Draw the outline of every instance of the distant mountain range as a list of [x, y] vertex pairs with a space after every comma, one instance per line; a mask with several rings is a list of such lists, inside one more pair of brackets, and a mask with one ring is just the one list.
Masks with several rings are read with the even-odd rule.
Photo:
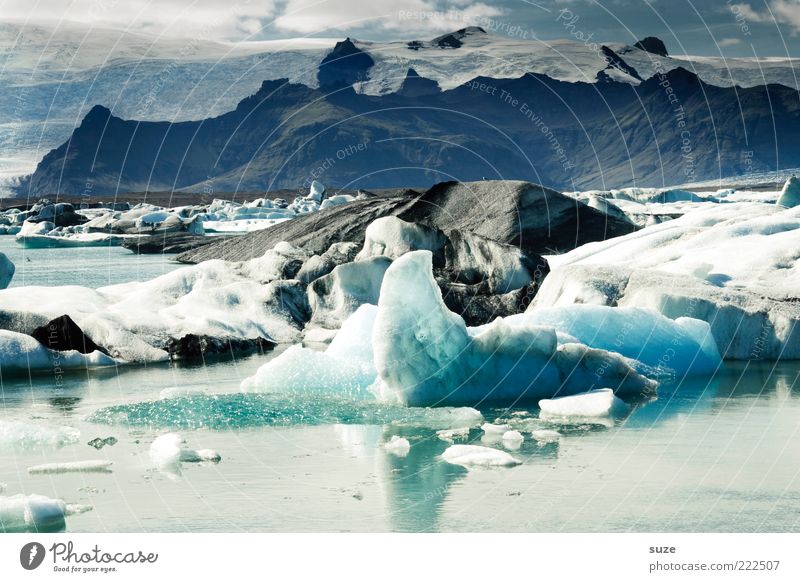
[[[467, 28], [432, 40], [401, 43], [366, 43], [347, 39], [326, 50], [318, 44], [273, 52], [287, 78], [264, 81], [259, 90], [222, 114], [214, 108], [207, 119], [180, 121], [123, 120], [115, 107], [94, 106], [67, 140], [49, 153], [17, 188], [20, 195], [106, 195], [145, 190], [178, 190], [212, 192], [301, 188], [316, 179], [336, 187], [385, 187], [424, 186], [441, 180], [522, 179], [561, 189], [659, 186], [800, 166], [800, 105], [791, 60], [771, 60], [768, 66], [744, 58], [718, 62], [708, 58], [678, 59], [669, 57], [659, 39], [644, 39], [633, 46], [562, 41], [548, 44], [494, 37], [477, 28]], [[191, 89], [181, 108], [198, 111]], [[207, 87], [199, 84], [198, 101], [207, 102]], [[169, 105], [155, 95], [159, 112]]]

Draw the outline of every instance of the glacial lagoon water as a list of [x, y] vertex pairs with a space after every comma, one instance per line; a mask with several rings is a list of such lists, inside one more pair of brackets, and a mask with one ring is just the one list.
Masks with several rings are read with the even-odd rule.
[[[638, 403], [628, 417], [609, 424], [550, 425], [539, 420], [537, 408], [481, 409], [487, 421], [502, 419], [514, 424], [526, 437], [520, 449], [509, 452], [523, 462], [515, 468], [467, 470], [439, 459], [448, 444], [438, 438], [435, 430], [452, 427], [453, 419], [446, 411], [395, 407], [372, 402], [237, 394], [238, 383], [284, 348], [270, 354], [197, 365], [156, 365], [72, 373], [57, 381], [51, 373], [0, 379], [3, 406], [0, 421], [15, 430], [0, 431], [0, 482], [7, 484], [5, 495], [36, 493], [94, 507], [92, 511], [67, 518], [69, 532], [236, 531], [797, 531], [800, 527], [800, 396], [798, 363], [728, 363], [714, 378], [661, 386], [657, 399]], [[121, 249], [69, 249], [60, 263], [49, 250], [50, 270], [16, 262], [29, 284], [106, 284], [154, 276], [176, 266], [160, 257], [136, 257]], [[177, 431], [191, 448], [213, 448], [223, 456], [219, 464], [184, 464], [180, 478], [157, 471], [148, 454], [153, 438], [168, 431]], [[54, 475], [28, 475], [27, 468], [40, 463], [112, 459], [113, 472]], [[32, 435], [22, 444], [16, 443], [14, 431], [23, 426], [46, 431], [67, 425], [81, 432], [77, 442], [54, 444]], [[408, 456], [400, 459], [382, 447], [394, 434], [406, 437], [412, 445]], [[563, 433], [558, 442], [536, 444], [528, 430], [551, 427]], [[198, 392], [168, 401], [158, 398], [163, 389], [188, 389]], [[473, 427], [466, 442], [504, 448], [501, 442], [484, 442], [481, 429]], [[106, 267], [105, 275], [71, 274], [94, 261]], [[118, 441], [97, 451], [86, 442], [112, 436]], [[46, 278], [63, 268], [63, 278], [48, 283]]]

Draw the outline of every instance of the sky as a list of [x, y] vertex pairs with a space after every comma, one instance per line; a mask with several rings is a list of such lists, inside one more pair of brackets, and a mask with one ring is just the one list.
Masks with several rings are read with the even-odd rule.
[[325, 37], [352, 37], [364, 40], [398, 40], [425, 39], [469, 25], [479, 25], [491, 33], [519, 38], [547, 40], [572, 37], [589, 42], [632, 42], [646, 36], [656, 36], [664, 40], [670, 53], [717, 56], [800, 56], [800, 0], [488, 0], [475, 2], [466, 0], [0, 0], [0, 19], [40, 24], [62, 20], [68, 20], [100, 27], [111, 27], [170, 37], [199, 37], [235, 41], [287, 38], [302, 36]]

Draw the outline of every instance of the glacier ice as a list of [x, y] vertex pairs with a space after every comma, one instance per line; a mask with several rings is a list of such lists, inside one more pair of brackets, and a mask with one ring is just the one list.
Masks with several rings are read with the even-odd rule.
[[[447, 309], [432, 275], [432, 254], [427, 251], [415, 251], [404, 255], [394, 261], [384, 276], [372, 338], [376, 369], [380, 379], [377, 388], [382, 398], [414, 406], [529, 400], [557, 394], [581, 392], [600, 383], [628, 393], [637, 393], [653, 389], [654, 383], [638, 373], [618, 354], [577, 344], [558, 345], [556, 333], [553, 328], [531, 325], [512, 325], [499, 318], [472, 335], [461, 318]], [[597, 372], [601, 367], [604, 371], [601, 378]]]
[[800, 181], [796, 176], [792, 176], [787, 179], [784, 185], [777, 201], [777, 205], [790, 208], [800, 205]]
[[694, 374], [713, 374], [721, 365], [721, 358], [708, 323], [697, 319], [682, 317], [672, 320], [651, 309], [589, 305], [571, 305], [564, 307], [533, 307], [523, 314], [506, 318], [506, 322], [548, 326], [554, 328], [559, 336], [559, 343], [575, 342], [618, 353], [632, 360], [645, 366], [638, 371], [666, 375], [674, 373], [679, 375]]
[[510, 430], [505, 432], [502, 436], [502, 440], [503, 446], [510, 450], [515, 450], [519, 449], [524, 441], [524, 436], [519, 431], [515, 430]]
[[15, 265], [4, 253], [0, 253], [0, 289], [4, 289], [7, 288], [11, 281], [15, 272]]
[[462, 427], [464, 428], [452, 429], [446, 429], [437, 431], [437, 437], [442, 440], [446, 442], [453, 443], [456, 439], [460, 440], [468, 438], [470, 429], [469, 427]]
[[507, 431], [511, 430], [511, 426], [507, 424], [484, 423], [480, 428], [488, 435], [502, 435]]
[[62, 531], [65, 527], [65, 515], [67, 515], [67, 506], [62, 500], [49, 498], [41, 495], [25, 495], [19, 494], [12, 496], [0, 496], [0, 531], [7, 533], [36, 532], [55, 532]]
[[579, 418], [616, 417], [626, 414], [630, 410], [630, 406], [615, 396], [613, 391], [609, 389], [599, 389], [580, 394], [550, 399], [543, 399], [538, 402], [541, 410], [540, 418], [546, 419], [567, 418], [575, 417]]
[[548, 258], [553, 269], [544, 282], [531, 307], [565, 306], [576, 303], [653, 309], [672, 319], [688, 317], [708, 322], [720, 353], [724, 359], [790, 359], [800, 357], [800, 308], [796, 301], [800, 280], [800, 265], [796, 259], [800, 241], [800, 207], [787, 208], [760, 202], [707, 204], [679, 218], [604, 242], [588, 244], [563, 255]]
[[69, 445], [77, 443], [80, 437], [80, 430], [66, 426], [55, 426], [12, 420], [8, 421], [0, 420], [0, 449], [39, 450], [60, 448]]
[[388, 452], [398, 457], [406, 457], [410, 450], [410, 444], [407, 439], [394, 434], [389, 441], [384, 444], [384, 449]]
[[449, 463], [463, 466], [494, 467], [512, 467], [521, 464], [521, 462], [506, 452], [493, 448], [476, 445], [452, 445], [446, 449], [442, 455], [442, 459]]
[[391, 259], [381, 256], [377, 256], [365, 260], [337, 265], [329, 274], [319, 277], [310, 284], [307, 291], [312, 314], [308, 328], [319, 327], [329, 329], [338, 329], [347, 318], [362, 304], [377, 304], [384, 273], [391, 263]]
[[[94, 289], [76, 286], [45, 287], [41, 286], [14, 287], [0, 290], [0, 303], [10, 316], [34, 312], [49, 319], [68, 314], [93, 341], [107, 349], [114, 357], [127, 362], [163, 361], [169, 358], [165, 347], [170, 339], [191, 335], [238, 339], [264, 338], [280, 342], [294, 341], [300, 337], [298, 316], [308, 307], [296, 301], [306, 302], [305, 294], [289, 294], [285, 281], [263, 282], [286, 268], [299, 269], [300, 255], [280, 244], [259, 259], [238, 263], [216, 260], [178, 269], [148, 281], [127, 283]], [[17, 351], [28, 345], [25, 339], [5, 334], [0, 341], [13, 342]], [[47, 367], [51, 365], [46, 353], [41, 351], [32, 361], [32, 367]], [[92, 364], [114, 362], [104, 357], [93, 356]]]
[[395, 216], [386, 216], [374, 220], [366, 229], [364, 246], [355, 259], [359, 261], [378, 256], [382, 256], [394, 259], [408, 252], [418, 250], [426, 250], [437, 252], [443, 248], [446, 240], [444, 234], [439, 230], [420, 224], [407, 222]]
[[46, 475], [70, 473], [110, 473], [114, 461], [106, 460], [86, 460], [84, 461], [50, 463], [32, 466], [27, 469], [28, 473], [32, 475]]
[[54, 373], [59, 374], [66, 370], [100, 366], [112, 366], [119, 362], [97, 350], [89, 354], [82, 354], [75, 350], [63, 351], [54, 351], [42, 345], [35, 339], [29, 335], [0, 329], [0, 353], [2, 357], [0, 364], [0, 374], [11, 374], [28, 373], [32, 370], [41, 369], [53, 369]]

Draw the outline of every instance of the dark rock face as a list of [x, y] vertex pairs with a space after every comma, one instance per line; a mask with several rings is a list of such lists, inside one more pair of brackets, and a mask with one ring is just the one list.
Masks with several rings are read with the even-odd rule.
[[545, 259], [537, 255], [531, 255], [514, 246], [502, 244], [469, 232], [454, 230], [448, 233], [445, 248], [445, 269], [440, 273], [452, 282], [483, 289], [483, 294], [503, 294], [532, 284], [537, 287], [549, 271], [549, 267]]
[[[637, 80], [641, 81], [643, 80], [639, 75], [635, 68], [631, 66], [621, 57], [614, 51], [606, 46], [601, 46], [601, 51], [608, 63], [608, 68], [614, 68], [624, 73]], [[609, 79], [607, 74], [605, 78]], [[603, 72], [601, 71], [598, 76]]]
[[[553, 80], [545, 75], [527, 74], [515, 79], [478, 78], [465, 85], [424, 95], [433, 86], [413, 76], [402, 91], [375, 96], [345, 90], [315, 89], [281, 80], [265, 82], [257, 93], [241, 101], [235, 110], [210, 119], [177, 123], [128, 121], [111, 116], [108, 110], [94, 110], [67, 141], [44, 157], [33, 174], [21, 181], [16, 191], [23, 195], [81, 194], [90, 175], [95, 196], [113, 195], [117, 191], [174, 190], [201, 192], [210, 177], [218, 190], [295, 189], [308, 181], [310, 171], [334, 159], [322, 177], [327, 184], [351, 184], [353, 188], [385, 188], [432, 183], [452, 176], [463, 182], [489, 177], [532, 181], [562, 189], [606, 189], [632, 185], [659, 186], [800, 165], [800, 107], [795, 89], [776, 85], [742, 88], [722, 88], [703, 83], [693, 74], [675, 69], [634, 86], [614, 79], [609, 68], [602, 83], [572, 83]], [[364, 64], [331, 77], [350, 80], [364, 74]], [[681, 124], [676, 123], [670, 98], [673, 93], [682, 105]], [[691, 132], [693, 156], [687, 160], [681, 132]], [[358, 144], [365, 147], [339, 161], [337, 151]], [[520, 105], [512, 108], [497, 95], [512, 95]], [[493, 88], [493, 95], [471, 88], [482, 84]], [[755, 152], [745, 165], [740, 154], [745, 150]], [[668, 96], [661, 84], [667, 82], [674, 92]], [[363, 59], [357, 53], [340, 63]], [[628, 67], [617, 59], [615, 69]]]
[[68, 315], [62, 315], [41, 326], [34, 329], [31, 335], [44, 346], [53, 350], [62, 351], [75, 350], [83, 354], [87, 354], [97, 351], [107, 353], [104, 349], [94, 343]]
[[454, 283], [441, 279], [437, 279], [442, 295], [445, 304], [449, 310], [460, 315], [468, 326], [472, 327], [489, 323], [498, 317], [505, 317], [525, 311], [535, 295], [538, 285], [534, 284], [503, 294], [493, 294], [487, 293], [485, 288], [479, 285], [466, 285], [458, 283]]
[[349, 37], [345, 40], [337, 43], [332, 51], [321, 62], [317, 77], [321, 88], [332, 88], [346, 86], [367, 79], [369, 70], [375, 63], [371, 56], [354, 45]]
[[263, 338], [246, 339], [236, 338], [222, 338], [192, 334], [188, 334], [180, 338], [173, 338], [166, 344], [165, 349], [173, 360], [185, 360], [194, 361], [209, 358], [241, 355], [259, 351], [263, 353], [272, 350], [276, 345], [273, 341]]
[[410, 68], [397, 94], [406, 97], [410, 97], [417, 98], [430, 95], [434, 95], [442, 91], [436, 81], [419, 76], [417, 72], [412, 68]]
[[517, 181], [484, 181], [466, 183], [446, 182], [435, 185], [416, 200], [412, 206], [399, 214], [403, 220], [431, 225], [447, 232], [456, 230], [473, 233], [493, 241], [518, 247], [532, 256], [568, 251], [588, 242], [598, 241], [633, 232], [637, 228], [629, 223], [605, 214], [560, 193], [532, 183]]
[[415, 198], [403, 196], [392, 198], [373, 198], [357, 201], [293, 219], [263, 230], [230, 239], [193, 250], [178, 256], [180, 262], [195, 263], [214, 258], [235, 261], [246, 260], [260, 256], [279, 242], [284, 241], [314, 254], [323, 255], [335, 242], [351, 242], [363, 244], [366, 228], [376, 218], [389, 215], [396, 215], [414, 202]]
[[394, 215], [408, 222], [420, 223], [447, 232], [454, 230], [470, 232], [496, 242], [521, 248], [532, 257], [539, 255], [570, 250], [582, 244], [633, 232], [637, 228], [629, 222], [605, 214], [560, 193], [531, 183], [514, 181], [485, 181], [468, 183], [447, 182], [436, 185], [422, 194], [358, 201], [294, 219], [263, 230], [199, 248], [178, 256], [178, 261], [194, 263], [210, 259], [245, 260], [259, 256], [279, 242], [284, 241], [315, 254], [322, 254], [335, 242], [352, 242], [363, 245], [367, 226], [377, 218]]
[[463, 44], [462, 40], [471, 35], [482, 34], [486, 34], [486, 32], [483, 28], [476, 26], [472, 26], [470, 27], [462, 28], [452, 33], [446, 34], [435, 38], [431, 41], [431, 45], [441, 48], [460, 48]]
[[645, 51], [654, 54], [664, 57], [669, 56], [664, 42], [655, 37], [647, 37], [634, 43], [634, 47]]
[[[128, 239], [122, 242], [122, 246], [127, 249], [137, 254], [171, 254], [182, 253], [213, 243], [219, 242], [218, 238], [184, 233], [166, 233], [162, 235], [149, 235], [134, 239]], [[230, 237], [219, 237], [222, 239], [226, 239]]]

